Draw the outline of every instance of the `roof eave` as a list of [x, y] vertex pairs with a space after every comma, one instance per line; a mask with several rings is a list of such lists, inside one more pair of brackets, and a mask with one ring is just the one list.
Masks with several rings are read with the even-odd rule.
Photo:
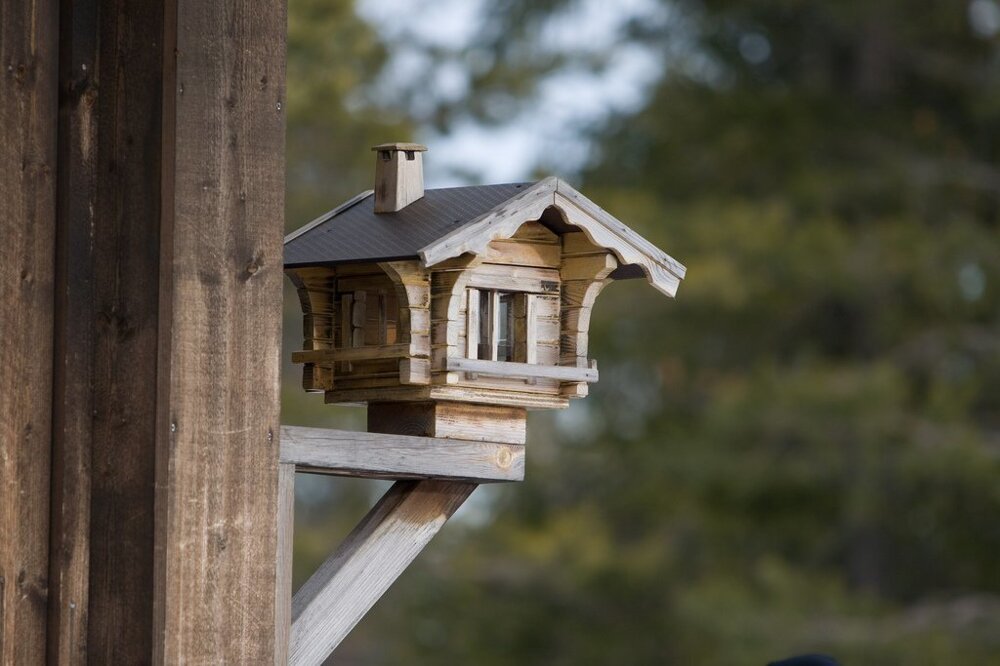
[[555, 177], [548, 177], [480, 216], [421, 249], [419, 254], [424, 265], [429, 267], [466, 253], [477, 255], [484, 253], [490, 242], [511, 237], [525, 222], [540, 218], [545, 209], [555, 206], [563, 215], [569, 224], [581, 229], [593, 244], [611, 250], [622, 264], [633, 264], [641, 267], [649, 283], [664, 294], [673, 297], [686, 272], [685, 267], [566, 183]]

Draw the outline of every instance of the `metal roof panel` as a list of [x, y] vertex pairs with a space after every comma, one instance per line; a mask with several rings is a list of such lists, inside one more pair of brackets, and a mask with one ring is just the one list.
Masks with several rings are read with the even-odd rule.
[[393, 260], [418, 256], [419, 250], [520, 193], [532, 183], [507, 184], [448, 188], [426, 190], [424, 197], [393, 213], [374, 213], [374, 196], [363, 197], [352, 205], [334, 209], [303, 233], [292, 232], [285, 246], [285, 266], [296, 266]]

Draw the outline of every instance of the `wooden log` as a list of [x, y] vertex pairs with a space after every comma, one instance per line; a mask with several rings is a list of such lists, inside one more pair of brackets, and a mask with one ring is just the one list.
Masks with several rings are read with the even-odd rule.
[[292, 360], [296, 363], [327, 363], [339, 361], [362, 361], [382, 359], [396, 359], [408, 356], [411, 351], [409, 342], [391, 345], [354, 347], [348, 348], [308, 350], [292, 352]]
[[287, 426], [282, 426], [281, 460], [283, 464], [294, 464], [299, 471], [344, 476], [391, 479], [439, 479], [468, 481], [478, 483], [524, 480], [524, 449], [523, 445], [393, 434], [385, 434]]
[[[95, 455], [95, 431], [102, 425], [96, 415], [95, 367], [101, 334], [96, 325], [97, 314], [102, 311], [97, 280], [97, 254], [114, 265], [114, 257], [103, 253], [102, 216], [97, 207], [107, 200], [99, 197], [99, 170], [100, 110], [98, 56], [99, 21], [97, 12], [88, 12], [81, 6], [66, 5], [60, 18], [61, 52], [59, 134], [55, 274], [52, 427], [52, 451], [48, 653], [53, 664], [87, 663], [91, 529], [91, 470]], [[152, 304], [155, 311], [155, 289]]]
[[46, 657], [46, 609], [48, 577], [53, 308], [53, 262], [56, 210], [56, 192], [58, 5], [54, 0], [31, 0], [0, 3], [0, 82], [0, 295], [0, 519], [0, 664], [43, 664]]
[[275, 658], [275, 566], [277, 542], [279, 387], [284, 177], [284, 65], [286, 18], [283, 1], [176, 0], [168, 5], [165, 33], [162, 224], [160, 359], [158, 370], [154, 621], [154, 663], [273, 663]]
[[293, 597], [289, 663], [298, 666], [320, 665], [435, 535], [449, 518], [476, 488], [476, 484], [447, 481], [428, 480], [424, 481], [397, 481], [335, 552]]

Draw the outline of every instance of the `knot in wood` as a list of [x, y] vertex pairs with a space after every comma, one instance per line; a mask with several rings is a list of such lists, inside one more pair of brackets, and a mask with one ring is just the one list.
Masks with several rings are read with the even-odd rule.
[[513, 457], [509, 448], [510, 447], [501, 447], [497, 453], [497, 462], [498, 466], [504, 469], [509, 468], [513, 460]]

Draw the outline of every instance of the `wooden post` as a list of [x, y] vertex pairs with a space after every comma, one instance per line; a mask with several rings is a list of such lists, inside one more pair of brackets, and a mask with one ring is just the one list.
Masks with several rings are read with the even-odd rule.
[[286, 17], [284, 0], [176, 0], [167, 4], [164, 50], [163, 156], [159, 358], [157, 371], [155, 580], [154, 597], [154, 662], [273, 664], [275, 647], [277, 538], [279, 399], [284, 183], [284, 74]]
[[49, 659], [56, 663], [139, 663], [151, 660], [155, 459], [157, 397], [156, 368], [159, 340], [159, 282], [163, 83], [163, 8], [149, 3], [117, 9], [95, 0], [64, 3], [60, 18], [60, 124], [56, 284], [51, 588], [49, 638]]
[[[48, 396], [53, 394], [54, 442], [48, 655], [53, 663], [266, 663], [274, 660], [278, 484], [278, 359], [280, 340], [284, 167], [285, 0], [178, 0], [120, 5], [96, 0], [36, 8], [28, 21], [0, 10], [4, 66], [25, 62], [6, 38], [45, 45], [24, 26], [60, 30], [59, 121], [54, 384], [32, 408], [46, 418], [36, 422], [48, 438]], [[39, 379], [52, 367], [50, 301], [33, 307], [36, 318], [4, 337], [17, 363], [30, 363], [34, 375], [2, 363], [3, 388]], [[48, 448], [17, 457], [21, 470], [2, 468], [1, 519], [46, 541], [48, 530], [15, 501], [6, 502], [8, 474], [49, 491]], [[55, 108], [8, 96], [6, 84], [0, 99], [5, 131], [30, 132], [32, 119], [49, 118], [55, 131]], [[25, 216], [39, 252], [5, 241], [0, 249], [52, 261], [52, 248], [43, 244], [46, 226]], [[36, 650], [20, 663], [42, 663], [46, 637], [18, 629], [18, 650]], [[22, 164], [22, 146], [3, 135], [3, 168]], [[31, 270], [37, 302], [52, 274]], [[3, 412], [4, 446], [17, 419]], [[40, 86], [43, 60], [23, 79]], [[20, 628], [21, 619], [3, 609], [3, 626]], [[4, 261], [0, 271], [22, 269], [21, 259]], [[35, 546], [28, 537], [13, 540], [22, 551]], [[11, 397], [25, 402], [36, 394], [30, 389]], [[1, 301], [9, 308], [6, 272]], [[45, 500], [30, 505], [47, 516]], [[6, 115], [20, 103], [22, 119]], [[13, 553], [16, 562], [30, 562], [28, 555]], [[27, 174], [43, 173], [35, 160]], [[7, 506], [24, 514], [6, 518]], [[4, 187], [19, 175], [4, 173]], [[37, 579], [44, 603], [44, 573]], [[4, 214], [5, 226], [18, 218]]]
[[47, 602], [50, 451], [51, 442], [53, 250], [55, 226], [55, 205], [58, 3], [53, 0], [0, 1], [0, 664], [42, 664], [45, 660], [46, 606]]

